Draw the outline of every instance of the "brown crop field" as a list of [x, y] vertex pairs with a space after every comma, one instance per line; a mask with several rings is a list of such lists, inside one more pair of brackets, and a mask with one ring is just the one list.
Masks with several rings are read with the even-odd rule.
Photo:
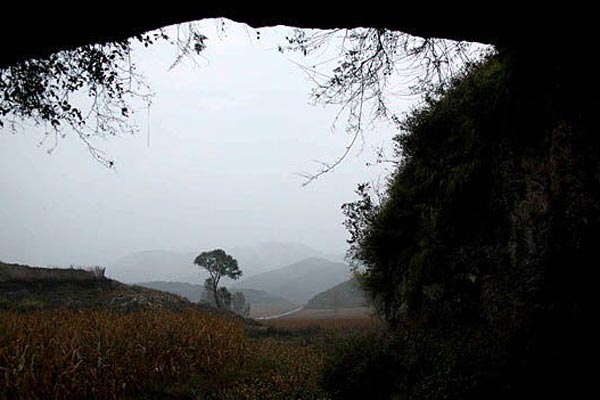
[[265, 336], [248, 336], [248, 327], [241, 321], [197, 311], [178, 312], [155, 310], [123, 314], [107, 311], [92, 311], [45, 310], [28, 313], [0, 310], [0, 399], [119, 399], [123, 398], [274, 399], [302, 398], [307, 399], [326, 398], [321, 391], [318, 382], [324, 360], [323, 354], [306, 344]]
[[292, 330], [299, 329], [316, 328], [336, 331], [341, 330], [359, 330], [376, 328], [382, 324], [378, 317], [374, 316], [369, 308], [353, 308], [349, 309], [304, 309], [291, 315], [270, 320], [265, 320], [264, 324], [275, 328]]
[[299, 305], [291, 303], [275, 303], [273, 304], [252, 304], [250, 314], [251, 318], [264, 317], [268, 317], [266, 316], [281, 314], [299, 307]]
[[243, 363], [244, 351], [243, 328], [240, 324], [207, 314], [188, 312], [178, 314], [167, 312], [142, 312], [122, 315], [98, 311], [75, 312], [71, 311], [25, 313], [3, 312], [0, 319], [0, 396], [4, 398], [117, 398], [126, 394], [155, 391], [161, 387], [185, 384], [197, 376], [209, 377], [221, 374], [229, 367]]

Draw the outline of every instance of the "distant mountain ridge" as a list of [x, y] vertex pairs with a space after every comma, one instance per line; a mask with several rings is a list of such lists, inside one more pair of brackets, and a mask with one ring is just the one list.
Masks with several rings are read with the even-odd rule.
[[349, 267], [346, 263], [335, 262], [322, 258], [313, 257], [305, 259], [287, 266], [240, 280], [232, 285], [233, 288], [249, 288], [262, 290], [284, 298], [298, 304], [304, 304], [315, 295], [336, 285], [349, 279]]
[[[111, 277], [127, 283], [160, 281], [185, 282], [194, 284], [203, 282], [205, 275], [193, 263], [194, 258], [203, 251], [212, 249], [200, 249], [194, 252], [177, 252], [162, 250], [151, 250], [136, 252], [114, 260], [107, 265], [107, 274]], [[224, 248], [226, 252], [236, 258], [245, 278], [286, 266], [311, 257], [319, 257], [337, 261], [344, 258], [340, 255], [329, 255], [302, 244], [278, 242], [273, 241], [261, 243], [255, 246]], [[225, 281], [226, 286], [231, 282]]]
[[318, 257], [323, 255], [323, 253], [303, 244], [297, 243], [288, 243], [271, 241], [261, 243], [255, 246], [247, 247], [236, 247], [229, 249], [224, 249], [236, 259], [237, 259], [242, 269], [249, 271], [244, 275], [248, 277], [282, 267], [310, 257]]

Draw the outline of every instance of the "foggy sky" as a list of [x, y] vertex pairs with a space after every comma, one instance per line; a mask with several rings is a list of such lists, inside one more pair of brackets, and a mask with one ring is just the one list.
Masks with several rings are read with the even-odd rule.
[[[342, 121], [334, 131], [331, 127], [339, 108], [309, 105], [310, 83], [301, 69], [275, 49], [284, 39], [286, 28], [261, 29], [261, 39], [256, 38], [256, 30], [230, 23], [223, 38], [214, 32], [215, 23], [205, 22], [208, 48], [194, 65], [189, 60], [169, 71], [176, 49], [164, 43], [136, 51], [137, 62], [155, 94], [149, 115], [143, 109], [135, 115], [141, 131], [135, 136], [119, 136], [95, 142], [117, 161], [116, 171], [109, 170], [92, 159], [82, 143], [71, 135], [60, 141], [51, 155], [46, 153], [51, 144], [38, 145], [43, 136], [42, 130], [27, 127], [15, 134], [0, 130], [0, 260], [38, 265], [101, 264], [131, 252], [154, 249], [197, 251], [218, 247], [244, 246], [271, 240], [299, 242], [323, 251], [337, 253], [345, 251], [347, 238], [340, 206], [355, 199], [354, 191], [358, 182], [384, 180], [385, 166], [365, 168], [365, 163], [375, 161], [374, 148], [383, 144], [389, 150], [394, 128], [383, 125], [366, 132], [365, 141], [333, 172], [304, 188], [298, 173], [317, 171], [313, 160], [332, 161], [343, 153], [350, 139], [343, 131]], [[398, 102], [397, 111], [407, 110], [410, 104]], [[151, 145], [147, 147], [148, 131]]]

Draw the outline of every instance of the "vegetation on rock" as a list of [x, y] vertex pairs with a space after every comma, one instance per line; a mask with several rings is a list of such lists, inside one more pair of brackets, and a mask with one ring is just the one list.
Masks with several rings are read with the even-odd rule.
[[[351, 255], [366, 268], [361, 279], [374, 304], [391, 326], [394, 338], [363, 359], [361, 369], [347, 385], [366, 385], [372, 377], [374, 365], [384, 365], [393, 374], [385, 381], [387, 397], [400, 393], [405, 398], [506, 398], [532, 394], [538, 397], [560, 394], [570, 397], [591, 388], [591, 372], [580, 361], [599, 353], [590, 318], [598, 313], [597, 302], [592, 296], [599, 258], [594, 239], [600, 225], [600, 138], [592, 133], [593, 116], [588, 97], [570, 97], [576, 80], [566, 61], [549, 62], [547, 57], [537, 63], [538, 74], [525, 73], [512, 54], [500, 54], [474, 66], [447, 88], [428, 97], [425, 106], [413, 112], [401, 124], [402, 131], [396, 138], [399, 167], [390, 179], [382, 204], [374, 204], [365, 185], [359, 187], [360, 200], [344, 206], [351, 237]], [[353, 393], [346, 388], [337, 387], [339, 393]]]

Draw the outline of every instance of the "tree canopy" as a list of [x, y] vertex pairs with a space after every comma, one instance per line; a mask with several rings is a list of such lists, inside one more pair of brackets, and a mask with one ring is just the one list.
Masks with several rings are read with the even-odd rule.
[[141, 101], [148, 108], [152, 97], [151, 89], [132, 59], [132, 47], [134, 42], [139, 42], [147, 47], [158, 41], [169, 41], [180, 49], [179, 58], [192, 53], [197, 54], [203, 50], [205, 37], [189, 26], [181, 28], [182, 36], [172, 40], [162, 31], [141, 34], [135, 37], [107, 43], [87, 45], [74, 49], [50, 54], [43, 58], [27, 59], [0, 69], [0, 127], [17, 131], [23, 122], [30, 122], [44, 128], [50, 151], [58, 145], [58, 140], [74, 132], [83, 142], [94, 159], [108, 167], [114, 166], [114, 160], [92, 142], [94, 138], [133, 133], [137, 130], [131, 118], [135, 107], [134, 101]]
[[222, 307], [223, 305], [221, 300], [223, 296], [219, 296], [219, 285], [221, 278], [226, 277], [232, 279], [237, 279], [242, 275], [242, 271], [240, 270], [236, 259], [229, 255], [223, 249], [215, 249], [215, 250], [203, 252], [196, 257], [193, 263], [206, 271], [210, 274], [205, 283], [205, 288], [209, 289], [212, 293], [214, 301], [217, 307]]

